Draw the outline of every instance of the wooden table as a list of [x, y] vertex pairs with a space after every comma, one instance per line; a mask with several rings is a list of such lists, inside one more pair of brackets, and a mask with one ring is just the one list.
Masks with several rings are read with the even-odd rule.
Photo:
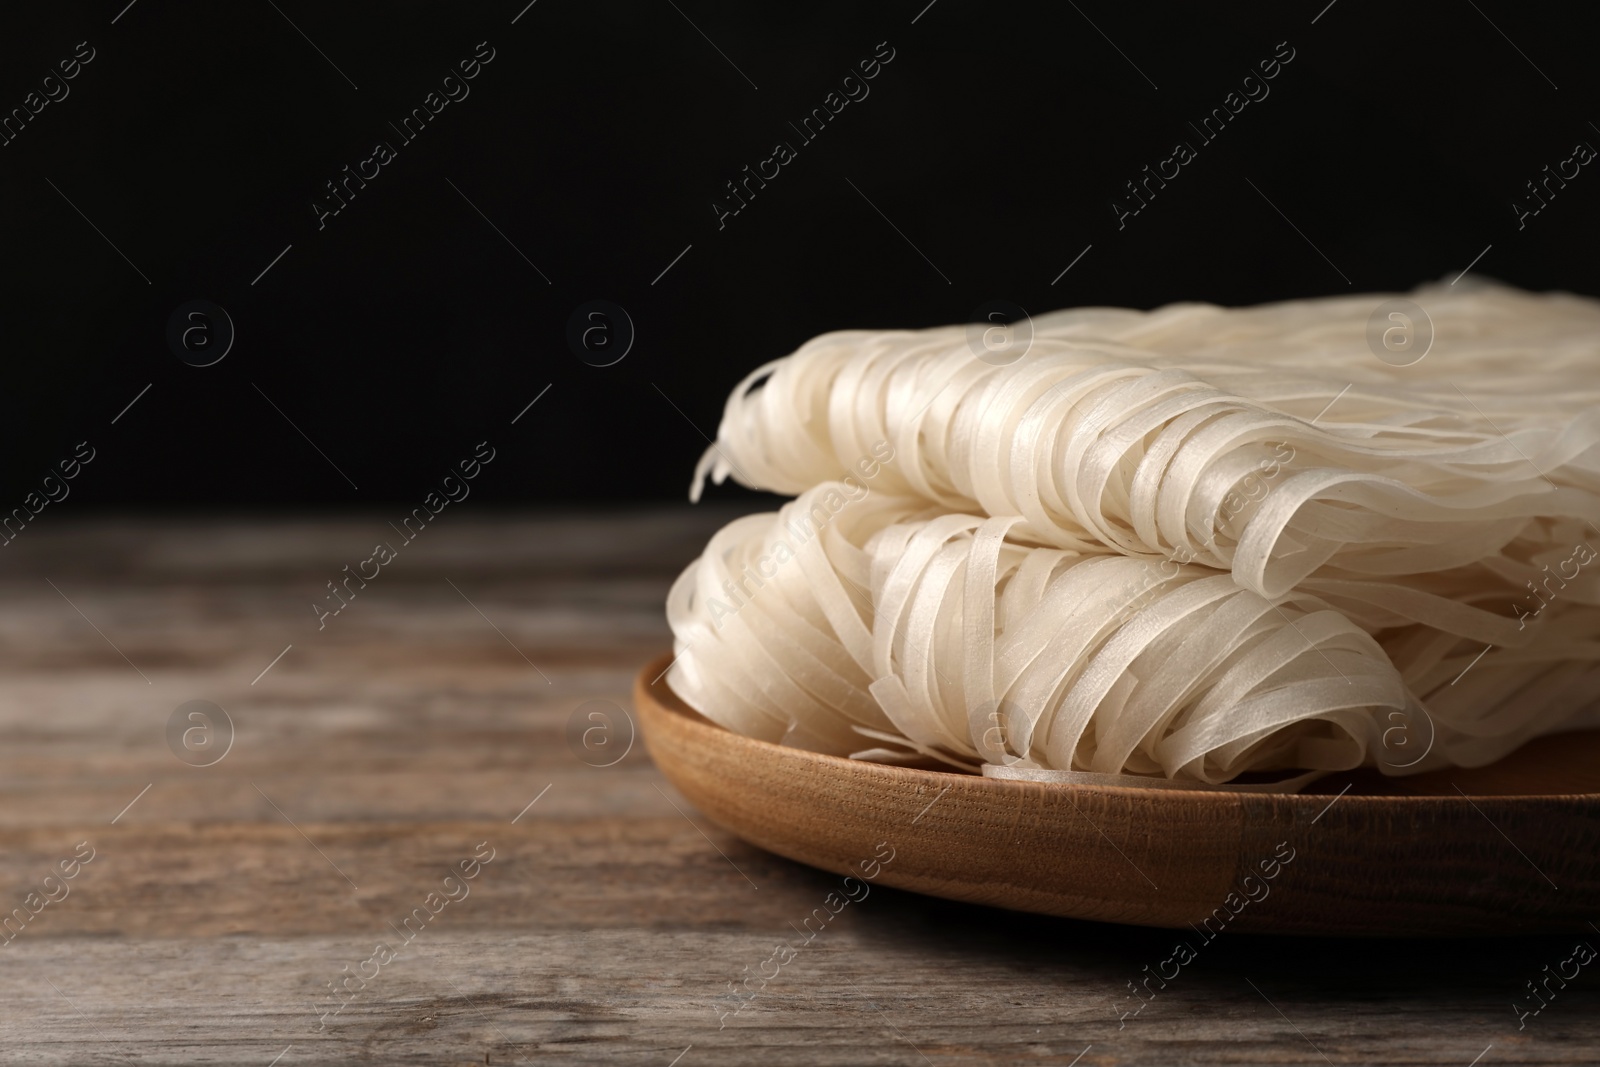
[[[0, 953], [0, 1061], [23, 1063], [561, 1063], [651, 1065], [1039, 1063], [1044, 1064], [1574, 1064], [1600, 1061], [1600, 965], [1586, 969], [1521, 1028], [1512, 1001], [1529, 1002], [1524, 983], [1569, 956], [1573, 938], [1445, 942], [1219, 939], [1151, 1000], [1134, 999], [1129, 986], [1170, 953], [1173, 934], [996, 912], [877, 887], [807, 946], [736, 1015], [728, 987], [757, 973], [838, 880], [754, 849], [707, 823], [664, 783], [639, 744], [605, 767], [626, 740], [626, 718], [588, 719], [590, 700], [625, 707], [635, 669], [670, 643], [661, 608], [669, 581], [730, 511], [673, 509], [501, 520], [448, 513], [408, 545], [378, 515], [330, 520], [77, 521], [52, 509], [1, 554], [0, 907], [29, 917]], [[398, 554], [321, 631], [311, 605], [385, 540]], [[194, 699], [224, 708], [236, 734], [224, 757], [202, 768], [220, 749], [219, 722], [183, 718], [169, 747], [168, 719]]]

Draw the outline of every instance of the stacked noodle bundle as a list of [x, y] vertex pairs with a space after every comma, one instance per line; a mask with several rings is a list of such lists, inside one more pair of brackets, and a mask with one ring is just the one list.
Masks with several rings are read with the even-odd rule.
[[1381, 298], [1356, 296], [1234, 310], [1183, 304], [1147, 312], [1080, 308], [1034, 319], [1031, 345], [1006, 366], [979, 359], [966, 328], [825, 334], [739, 383], [695, 481], [732, 475], [753, 487], [803, 495], [776, 515], [750, 516], [723, 529], [674, 587], [667, 609], [680, 652], [669, 682], [694, 708], [740, 733], [875, 760], [922, 757], [1013, 776], [1136, 775], [1149, 782], [1224, 783], [1247, 771], [1319, 772], [1371, 764], [1395, 772], [1491, 762], [1538, 733], [1600, 725], [1600, 568], [1593, 567], [1600, 530], [1600, 303], [1464, 283], [1412, 293], [1438, 331], [1426, 362], [1390, 367], [1367, 347], [1367, 321]]

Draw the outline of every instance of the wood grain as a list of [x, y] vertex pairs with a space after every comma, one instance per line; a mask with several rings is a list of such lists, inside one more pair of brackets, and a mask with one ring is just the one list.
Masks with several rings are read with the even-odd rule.
[[[965, 901], [1060, 916], [1198, 931], [1202, 938], [1230, 932], [1379, 936], [1586, 932], [1600, 903], [1600, 732], [1542, 738], [1499, 763], [1403, 783], [1373, 773], [1323, 778], [1299, 794], [1147, 789], [1037, 783], [855, 761], [744, 738], [707, 721], [676, 696], [663, 677], [670, 655], [645, 664], [635, 683], [635, 701], [652, 756], [674, 785], [713, 820], [755, 844], [841, 875], [871, 874], [882, 883]], [[1559, 782], [1585, 791], [1508, 796], [1553, 762], [1585, 779]], [[895, 859], [876, 863], [880, 841]]]
[[[880, 884], [841, 912], [734, 1015], [727, 985], [753, 974], [840, 885], [840, 877], [758, 850], [716, 827], [658, 774], [640, 743], [611, 768], [587, 766], [567, 744], [568, 717], [587, 700], [627, 707], [634, 671], [669, 644], [660, 608], [669, 582], [730, 512], [673, 510], [439, 522], [320, 633], [308, 603], [384, 534], [382, 518], [70, 522], [65, 512], [9, 545], [0, 573], [0, 907], [15, 908], [85, 839], [97, 855], [0, 953], [0, 1062], [190, 1064], [476, 1063], [753, 1064], [1125, 1064], [1468, 1064], [1493, 1043], [1480, 1065], [1590, 1063], [1600, 1038], [1600, 980], [1587, 968], [1520, 1030], [1510, 1003], [1570, 950], [1573, 937], [1360, 941], [1223, 934], [1148, 1001], [1128, 988], [1173, 952], [1172, 932], [1027, 915], [917, 895]], [[328, 983], [359, 965], [480, 841], [496, 856], [337, 1017], [317, 1018]], [[171, 711], [194, 698], [221, 704], [237, 725], [233, 750], [203, 770], [178, 761], [163, 736]]]

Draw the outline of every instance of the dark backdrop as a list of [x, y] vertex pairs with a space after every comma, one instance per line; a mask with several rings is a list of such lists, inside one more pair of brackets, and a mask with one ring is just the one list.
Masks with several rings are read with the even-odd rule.
[[[1600, 292], [1595, 242], [1600, 176], [1587, 166], [1520, 228], [1511, 202], [1582, 139], [1599, 146], [1592, 39], [1573, 9], [1492, 1], [1236, 3], [1019, 5], [952, 0], [788, 5], [689, 0], [597, 5], [565, 0], [340, 5], [258, 0], [226, 4], [115, 0], [12, 9], [0, 47], [0, 109], [23, 108], [0, 152], [4, 270], [3, 510], [86, 439], [96, 459], [73, 483], [74, 508], [413, 505], [483, 439], [497, 459], [474, 484], [475, 499], [505, 504], [681, 497], [730, 386], [747, 370], [828, 329], [962, 322], [983, 302], [1003, 298], [1034, 312], [1078, 303], [1149, 307], [1183, 298], [1235, 303], [1409, 286], [1475, 269], [1530, 288]], [[226, 358], [207, 368], [182, 363], [166, 339], [173, 310], [196, 298], [224, 307], [237, 333]], [[591, 299], [623, 307], [636, 333], [625, 359], [604, 368], [582, 362], [566, 338], [572, 313]], [[1292, 50], [1293, 58], [1209, 145], [1189, 127], [1224, 101], [1262, 61]], [[1111, 202], [1183, 139], [1198, 153], [1141, 213], [1119, 222]], [[865, 59], [892, 57], [810, 144], [792, 128]], [[465, 58], [493, 55], [409, 144], [393, 128]], [[314, 203], [381, 140], [396, 153], [321, 229]], [[797, 153], [737, 215], [717, 218], [726, 183], [769, 157], [780, 140]], [[70, 81], [43, 81], [62, 61], [93, 49]]]

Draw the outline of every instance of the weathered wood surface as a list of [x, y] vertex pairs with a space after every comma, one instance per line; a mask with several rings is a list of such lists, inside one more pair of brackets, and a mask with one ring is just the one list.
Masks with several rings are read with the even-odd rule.
[[[1512, 1002], [1537, 1007], [1525, 985], [1571, 957], [1573, 937], [1453, 941], [1347, 941], [1222, 935], [1147, 1000], [1128, 989], [1172, 954], [1172, 933], [1042, 918], [923, 898], [881, 886], [843, 910], [734, 1015], [727, 987], [759, 972], [840, 880], [747, 846], [704, 820], [655, 772], [639, 743], [615, 767], [589, 767], [567, 743], [568, 717], [589, 699], [626, 705], [634, 671], [669, 642], [660, 609], [669, 580], [728, 512], [671, 510], [558, 519], [457, 521], [429, 529], [319, 633], [309, 603], [388, 535], [381, 517], [321, 521], [53, 522], [8, 546], [0, 567], [0, 911], [19, 907], [83, 840], [96, 852], [0, 953], [0, 1063], [312, 1063], [917, 1064], [1429, 1064], [1594, 1063], [1600, 1042], [1600, 966], [1588, 965], [1520, 1024]], [[398, 953], [337, 1016], [317, 1017], [330, 983], [357, 971], [394, 930], [483, 841], [495, 855]], [[169, 750], [164, 732], [174, 708], [196, 698], [223, 706], [236, 724], [234, 747], [213, 767], [188, 767]]]

